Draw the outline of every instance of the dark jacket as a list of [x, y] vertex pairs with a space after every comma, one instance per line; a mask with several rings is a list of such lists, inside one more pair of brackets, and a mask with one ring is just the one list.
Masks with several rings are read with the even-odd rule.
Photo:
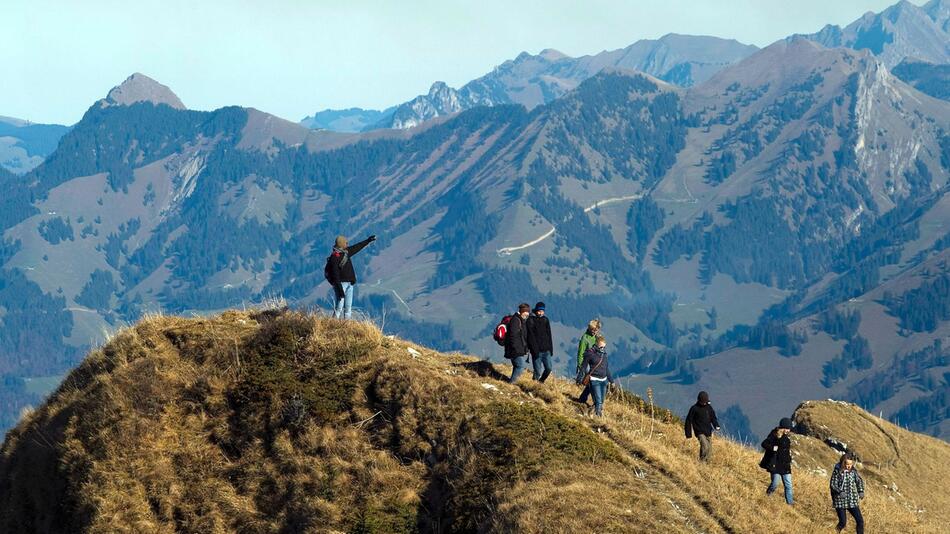
[[329, 275], [328, 280], [339, 298], [343, 293], [342, 282], [356, 283], [356, 274], [350, 259], [375, 239], [371, 237], [343, 249], [334, 248], [329, 259]]
[[684, 424], [686, 438], [691, 438], [694, 432], [698, 435], [712, 436], [713, 430], [720, 427], [715, 411], [709, 403], [703, 405], [696, 403], [690, 409], [686, 417]]
[[[787, 434], [779, 439], [777, 436], [777, 429], [773, 429], [761, 445], [765, 452], [759, 466], [773, 474], [791, 474], [791, 441]], [[778, 451], [773, 451], [774, 446], [778, 446]]]
[[834, 508], [857, 508], [864, 497], [865, 487], [863, 479], [855, 468], [845, 472], [840, 463], [835, 465], [833, 473], [830, 480], [830, 489]]
[[553, 352], [553, 343], [549, 318], [545, 316], [538, 316], [533, 314], [528, 317], [526, 323], [528, 348], [533, 357], [541, 353], [546, 352]]
[[606, 378], [613, 385], [614, 379], [609, 367], [609, 361], [605, 349], [600, 348], [595, 345], [587, 350], [577, 375], [576, 380], [579, 384], [586, 374], [590, 372], [592, 378], [602, 379]]
[[507, 327], [507, 331], [505, 337], [505, 358], [510, 359], [527, 355], [528, 349], [527, 330], [524, 319], [517, 313], [512, 315]]

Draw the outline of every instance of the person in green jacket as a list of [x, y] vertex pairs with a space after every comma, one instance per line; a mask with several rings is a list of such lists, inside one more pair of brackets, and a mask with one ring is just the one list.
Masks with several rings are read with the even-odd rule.
[[[577, 356], [577, 365], [575, 374], [579, 373], [584, 360], [584, 356], [587, 350], [595, 346], [596, 340], [596, 336], [601, 332], [601, 323], [599, 319], [594, 319], [589, 322], [587, 329], [580, 339]], [[586, 405], [591, 393], [589, 383], [582, 392], [578, 401]]]

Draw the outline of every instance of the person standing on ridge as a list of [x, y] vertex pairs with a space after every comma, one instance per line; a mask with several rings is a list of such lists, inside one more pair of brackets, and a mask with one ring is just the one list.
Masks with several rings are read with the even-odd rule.
[[597, 334], [594, 345], [585, 352], [583, 361], [578, 371], [576, 380], [580, 384], [588, 385], [594, 401], [594, 407], [595, 413], [598, 417], [602, 416], [602, 410], [608, 384], [614, 384], [614, 378], [609, 368], [609, 363], [606, 351], [606, 341], [604, 336]]
[[839, 463], [835, 465], [830, 481], [830, 488], [833, 506], [836, 512], [838, 520], [837, 529], [838, 533], [842, 532], [847, 525], [847, 513], [851, 514], [855, 522], [857, 534], [864, 534], [864, 523], [859, 504], [864, 497], [865, 487], [863, 479], [855, 468], [855, 456], [849, 452], [842, 455]]
[[759, 465], [770, 473], [772, 479], [765, 493], [769, 496], [776, 490], [780, 479], [784, 487], [785, 498], [787, 505], [793, 505], [793, 495], [791, 471], [791, 441], [788, 436], [793, 425], [791, 418], [782, 418], [778, 427], [773, 429], [761, 445], [765, 452]]
[[552, 361], [553, 343], [550, 322], [545, 313], [545, 302], [538, 302], [535, 306], [532, 315], [528, 317], [526, 324], [527, 332], [528, 347], [531, 354], [533, 367], [533, 379], [543, 383], [552, 372]]
[[709, 394], [705, 391], [701, 391], [698, 395], [697, 402], [689, 410], [684, 423], [686, 439], [690, 439], [694, 432], [700, 444], [699, 457], [700, 461], [706, 462], [711, 454], [712, 446], [711, 438], [714, 431], [718, 431], [720, 428], [716, 414], [709, 401]]
[[504, 342], [505, 352], [505, 358], [511, 360], [512, 364], [512, 371], [509, 382], [514, 384], [524, 371], [526, 366], [526, 355], [528, 352], [528, 343], [526, 321], [530, 312], [530, 307], [526, 302], [519, 305], [518, 313], [512, 315], [507, 326], [507, 331]]
[[[601, 323], [599, 319], [594, 319], [589, 322], [585, 333], [581, 336], [578, 348], [577, 359], [577, 364], [575, 373], [579, 375], [586, 351], [595, 345], [596, 336], [600, 334], [601, 328]], [[588, 397], [590, 396], [590, 386], [586, 384], [579, 398], [579, 402], [586, 405]]]
[[352, 315], [352, 305], [354, 289], [356, 282], [356, 275], [352, 263], [351, 258], [376, 239], [375, 234], [349, 247], [346, 236], [338, 235], [331, 254], [327, 259], [324, 276], [333, 288], [335, 296], [334, 317], [350, 319]]

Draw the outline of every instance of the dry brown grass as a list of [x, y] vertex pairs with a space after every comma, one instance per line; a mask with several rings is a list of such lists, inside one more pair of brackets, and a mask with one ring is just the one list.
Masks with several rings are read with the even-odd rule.
[[946, 523], [948, 503], [942, 492], [950, 446], [897, 428], [846, 405], [813, 402], [799, 409], [797, 419], [818, 437], [796, 436], [795, 507], [787, 507], [779, 496], [764, 497], [767, 475], [757, 467], [759, 451], [717, 438], [711, 463], [697, 465], [695, 441], [687, 442], [675, 417], [630, 395], [611, 394], [604, 419], [591, 419], [572, 398], [578, 389], [564, 380], [539, 385], [526, 379], [513, 386], [497, 379], [501, 369], [462, 355], [444, 355], [383, 335], [371, 325], [292, 313], [229, 312], [213, 318], [152, 317], [116, 335], [107, 345], [89, 355], [47, 402], [10, 432], [0, 452], [0, 532], [410, 532], [414, 531], [551, 532], [830, 532], [834, 523], [826, 478], [838, 455], [820, 440], [834, 435], [861, 454], [870, 489], [863, 509], [871, 532], [939, 532]]

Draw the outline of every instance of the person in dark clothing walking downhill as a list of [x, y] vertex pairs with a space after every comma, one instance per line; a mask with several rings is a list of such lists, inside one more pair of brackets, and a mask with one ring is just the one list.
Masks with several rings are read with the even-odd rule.
[[586, 351], [576, 378], [577, 383], [589, 385], [590, 391], [594, 401], [594, 409], [597, 416], [602, 416], [603, 405], [607, 390], [608, 383], [613, 385], [615, 381], [609, 367], [609, 363], [606, 351], [606, 341], [603, 335], [596, 335], [595, 344]]
[[356, 282], [356, 275], [352, 263], [351, 258], [376, 239], [375, 234], [349, 247], [346, 236], [341, 235], [336, 238], [332, 253], [327, 259], [327, 263], [325, 267], [325, 277], [333, 288], [335, 296], [334, 317], [350, 319], [352, 315], [352, 307], [353, 295]]
[[709, 401], [709, 394], [705, 391], [701, 391], [698, 395], [697, 402], [690, 409], [684, 423], [686, 439], [690, 439], [694, 432], [700, 444], [699, 457], [701, 461], [707, 462], [712, 451], [712, 443], [711, 438], [714, 431], [718, 431], [720, 428], [716, 414]]
[[850, 513], [855, 522], [857, 534], [864, 534], [864, 522], [859, 505], [864, 496], [865, 490], [865, 485], [861, 476], [855, 468], [855, 457], [850, 453], [845, 453], [835, 466], [830, 481], [830, 488], [833, 506], [838, 517], [837, 532], [841, 533], [847, 525], [847, 514]]
[[785, 500], [788, 505], [793, 505], [793, 495], [791, 471], [791, 441], [788, 436], [793, 425], [790, 418], [782, 418], [778, 427], [773, 429], [761, 445], [765, 452], [759, 465], [770, 473], [771, 477], [770, 484], [765, 492], [769, 496], [776, 490], [780, 479], [784, 487]]
[[[592, 319], [589, 323], [585, 332], [581, 337], [579, 343], [577, 357], [577, 367], [574, 373], [580, 373], [580, 369], [583, 362], [586, 351], [590, 348], [594, 346], [596, 337], [601, 332], [601, 323], [599, 319]], [[578, 399], [580, 403], [586, 404], [587, 400], [590, 395], [590, 387], [588, 383], [584, 388]]]
[[535, 306], [532, 315], [528, 317], [526, 324], [528, 345], [532, 360], [533, 368], [533, 379], [543, 383], [553, 370], [552, 361], [553, 343], [550, 322], [545, 313], [545, 302], [538, 302]]
[[512, 372], [509, 382], [514, 384], [524, 371], [526, 366], [526, 355], [528, 352], [528, 342], [526, 322], [530, 312], [530, 307], [526, 302], [519, 305], [518, 313], [512, 315], [507, 326], [507, 332], [505, 338], [505, 358], [511, 360], [512, 364]]

